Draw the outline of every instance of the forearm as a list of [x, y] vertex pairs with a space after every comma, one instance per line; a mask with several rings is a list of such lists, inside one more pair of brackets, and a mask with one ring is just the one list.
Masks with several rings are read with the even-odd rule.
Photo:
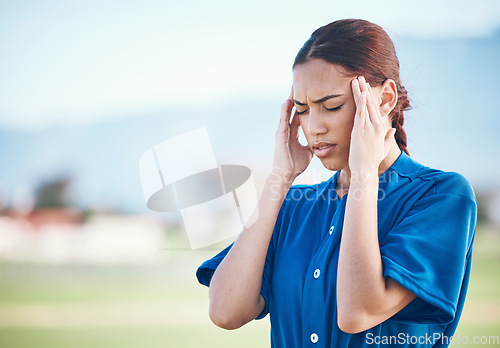
[[391, 316], [404, 299], [405, 293], [396, 288], [400, 284], [394, 283], [386, 284], [384, 277], [378, 237], [377, 205], [378, 197], [378, 179], [377, 172], [361, 177], [352, 176], [347, 200], [338, 266], [337, 292], [339, 324], [349, 331], [363, 330], [379, 323]]
[[338, 267], [338, 277], [337, 286], [339, 305], [354, 310], [359, 307], [366, 308], [372, 303], [371, 299], [380, 295], [386, 287], [382, 273], [382, 266], [378, 240], [377, 218], [378, 178], [375, 173], [361, 178], [353, 175], [346, 204]]
[[278, 175], [271, 174], [267, 179], [262, 193], [258, 202], [258, 207], [250, 220], [255, 222], [243, 230], [228, 253], [215, 272], [211, 281], [209, 290], [210, 302], [210, 317], [219, 326], [227, 328], [236, 328], [255, 318], [263, 308], [264, 304], [260, 299], [261, 282], [268, 248], [278, 213], [291, 184], [285, 181]]

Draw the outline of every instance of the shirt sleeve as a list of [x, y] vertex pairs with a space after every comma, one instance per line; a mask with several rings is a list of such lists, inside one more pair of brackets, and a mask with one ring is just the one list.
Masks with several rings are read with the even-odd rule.
[[402, 220], [389, 232], [381, 245], [381, 253], [384, 271], [384, 277], [390, 277], [398, 282], [417, 296], [415, 300], [390, 319], [405, 322], [436, 324], [447, 324], [454, 320], [459, 300], [466, 290], [472, 249], [471, 247], [475, 232], [477, 207], [474, 197], [458, 195], [453, 193], [437, 193], [422, 198], [417, 201]]
[[[270, 242], [267, 253], [264, 267], [260, 294], [262, 295], [265, 301], [265, 307], [263, 310], [255, 319], [263, 319], [269, 312], [269, 308], [272, 273], [272, 267], [274, 256], [274, 250], [276, 237], [280, 230], [283, 211], [284, 203], [283, 203], [279, 213], [277, 219]], [[204, 262], [197, 270], [196, 275], [199, 283], [208, 287], [215, 271], [229, 251], [234, 243], [233, 243], [212, 258]]]

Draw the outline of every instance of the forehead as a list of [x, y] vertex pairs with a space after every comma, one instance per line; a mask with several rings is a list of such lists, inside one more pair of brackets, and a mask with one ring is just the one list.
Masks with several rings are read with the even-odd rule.
[[347, 93], [350, 89], [350, 83], [353, 77], [346, 74], [340, 66], [325, 61], [320, 59], [314, 59], [305, 63], [297, 65], [293, 71], [293, 82], [294, 92], [296, 97], [309, 98], [322, 97], [326, 94], [339, 93]]

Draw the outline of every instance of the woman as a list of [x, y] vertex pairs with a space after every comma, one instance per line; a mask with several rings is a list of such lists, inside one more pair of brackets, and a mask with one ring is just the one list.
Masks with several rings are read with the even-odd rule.
[[[406, 146], [406, 135], [403, 129], [404, 113], [410, 106], [406, 91], [399, 79], [399, 64], [392, 41], [379, 26], [363, 20], [339, 20], [316, 30], [298, 53], [293, 66], [293, 89], [289, 99], [283, 105], [275, 142], [274, 162], [259, 201], [255, 222], [243, 230], [235, 243], [202, 265], [197, 272], [198, 280], [209, 287], [211, 320], [217, 325], [227, 329], [235, 329], [256, 318], [262, 318], [269, 312], [271, 317], [271, 341], [273, 347], [348, 347], [405, 346], [420, 347], [447, 346], [457, 326], [464, 303], [469, 276], [476, 219], [476, 202], [471, 186], [461, 175], [425, 167], [410, 158]], [[291, 185], [296, 177], [306, 169], [314, 153], [325, 167], [336, 172], [329, 180], [315, 185]], [[308, 145], [301, 145], [298, 140], [299, 126], [303, 129]]]

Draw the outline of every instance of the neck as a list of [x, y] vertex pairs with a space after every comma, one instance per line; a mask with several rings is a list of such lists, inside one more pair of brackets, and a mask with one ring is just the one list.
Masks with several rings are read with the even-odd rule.
[[[343, 196], [348, 192], [351, 181], [351, 172], [349, 166], [346, 166], [346, 168], [341, 169], [341, 171], [337, 181], [336, 189], [339, 197]], [[395, 140], [388, 154], [380, 164], [378, 170], [378, 176], [382, 175], [387, 169], [389, 169], [399, 156], [401, 152]]]

